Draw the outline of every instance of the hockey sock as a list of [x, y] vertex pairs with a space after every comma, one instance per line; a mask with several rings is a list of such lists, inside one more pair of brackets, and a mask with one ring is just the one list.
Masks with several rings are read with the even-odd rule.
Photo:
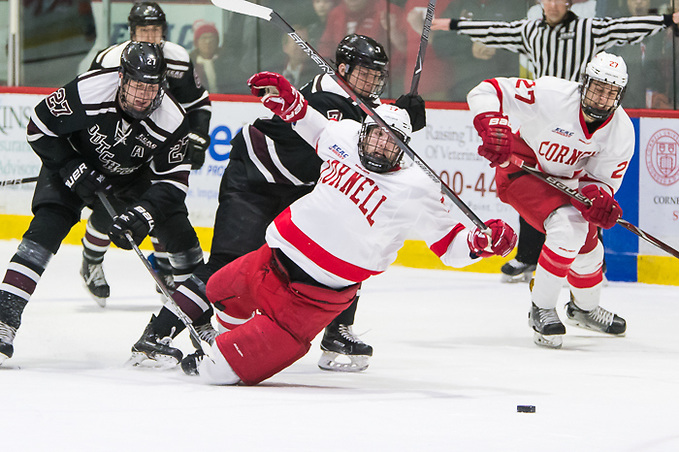
[[[201, 264], [203, 264], [203, 251], [198, 244], [187, 250], [176, 252], [168, 253], [168, 258], [172, 268], [176, 284], [180, 284], [189, 279], [194, 270]], [[202, 293], [205, 293], [204, 285], [201, 281], [202, 287]]]
[[105, 254], [110, 246], [110, 240], [108, 235], [97, 230], [92, 224], [91, 220], [88, 220], [86, 227], [85, 235], [82, 240], [83, 248], [83, 255], [84, 259], [91, 263], [96, 264], [102, 262]]
[[179, 318], [175, 313], [166, 306], [164, 306], [156, 317], [152, 319], [151, 324], [153, 332], [157, 334], [160, 337], [165, 337], [170, 336], [173, 338], [177, 336], [185, 327], [184, 323]]

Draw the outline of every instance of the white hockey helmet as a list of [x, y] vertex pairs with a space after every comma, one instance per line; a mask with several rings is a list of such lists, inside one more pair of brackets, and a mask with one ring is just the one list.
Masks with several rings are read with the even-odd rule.
[[[625, 91], [628, 81], [627, 66], [623, 59], [619, 56], [600, 51], [587, 65], [582, 77], [581, 96], [581, 102], [583, 113], [597, 120], [604, 120], [610, 116], [619, 105]], [[609, 100], [603, 107], [600, 99], [595, 101], [595, 90], [602, 88], [603, 84], [607, 84], [618, 88], [610, 91], [615, 94], [612, 105]], [[592, 85], [593, 81], [599, 82], [596, 88]]]
[[[359, 136], [358, 148], [361, 162], [365, 168], [373, 172], [382, 173], [390, 171], [400, 163], [403, 151], [387, 130], [380, 127], [375, 120], [369, 116], [364, 119]], [[391, 129], [403, 143], [407, 144], [410, 140], [412, 133], [412, 127], [409, 114], [405, 110], [393, 105], [382, 104], [375, 108], [375, 112]]]

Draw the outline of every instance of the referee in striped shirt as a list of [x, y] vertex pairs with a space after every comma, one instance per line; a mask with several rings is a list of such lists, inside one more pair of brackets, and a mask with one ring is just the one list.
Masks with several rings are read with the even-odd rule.
[[[541, 0], [544, 13], [542, 19], [523, 19], [510, 22], [494, 21], [480, 21], [442, 18], [433, 20], [431, 30], [455, 30], [460, 34], [491, 47], [501, 48], [525, 55], [533, 66], [534, 77], [551, 76], [578, 81], [587, 64], [597, 53], [615, 46], [639, 43], [645, 38], [672, 26], [676, 36], [679, 13], [617, 18], [580, 18], [570, 10], [571, 2], [567, 0]], [[545, 236], [520, 218], [519, 238], [516, 257], [502, 267], [502, 282], [519, 282], [529, 280], [536, 265]]]
[[571, 3], [567, 0], [541, 0], [544, 12], [543, 19], [523, 19], [510, 22], [492, 21], [480, 21], [442, 18], [433, 20], [431, 30], [456, 30], [458, 34], [467, 35], [473, 40], [491, 47], [501, 48], [527, 56], [535, 71], [534, 77], [551, 76], [577, 81], [586, 65], [595, 54], [615, 46], [639, 43], [646, 37], [653, 35], [667, 27], [673, 26], [676, 34], [679, 21], [679, 12], [673, 14], [640, 16], [617, 18], [580, 18], [570, 10]]

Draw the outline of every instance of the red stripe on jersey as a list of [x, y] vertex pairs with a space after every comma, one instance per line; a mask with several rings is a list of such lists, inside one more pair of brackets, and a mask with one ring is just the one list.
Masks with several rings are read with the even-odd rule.
[[573, 270], [569, 271], [567, 278], [570, 285], [575, 288], [583, 289], [587, 288], [591, 288], [603, 281], [603, 273], [601, 267], [598, 270], [592, 273], [583, 275], [577, 274], [572, 271]]
[[496, 79], [489, 79], [484, 81], [489, 83], [495, 88], [496, 92], [500, 105], [500, 113], [503, 114], [503, 94], [499, 84]]
[[545, 246], [543, 247], [538, 260], [538, 264], [550, 273], [561, 278], [566, 277], [570, 267], [575, 258], [567, 258], [557, 254], [552, 250]]
[[290, 208], [288, 208], [275, 218], [274, 223], [281, 236], [299, 251], [321, 268], [331, 273], [349, 281], [360, 282], [365, 280], [374, 275], [382, 273], [382, 271], [375, 271], [362, 268], [345, 261], [333, 255], [311, 239], [300, 229], [292, 222]]
[[457, 224], [449, 233], [440, 240], [430, 246], [430, 249], [440, 258], [444, 255], [450, 245], [459, 232], [466, 228], [461, 224]]

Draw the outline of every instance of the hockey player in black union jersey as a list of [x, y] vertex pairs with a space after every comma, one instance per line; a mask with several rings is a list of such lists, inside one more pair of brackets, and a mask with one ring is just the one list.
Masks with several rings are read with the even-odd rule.
[[[179, 287], [173, 296], [179, 306], [186, 309], [189, 316], [195, 318], [213, 310], [205, 295], [205, 285], [212, 274], [237, 258], [257, 249], [263, 245], [266, 228], [276, 216], [294, 201], [312, 191], [319, 176], [321, 162], [313, 148], [296, 133], [289, 124], [277, 116], [254, 121], [233, 138], [229, 164], [222, 178], [210, 257], [206, 265], [199, 267], [192, 277]], [[336, 69], [354, 91], [366, 101], [376, 106], [387, 80], [388, 58], [383, 47], [373, 39], [362, 35], [349, 35], [339, 43], [336, 53]], [[360, 371], [368, 367], [368, 360], [373, 351], [371, 346], [363, 343], [352, 331], [358, 296], [353, 303], [332, 322], [326, 329], [321, 345], [324, 351], [318, 365], [325, 370]], [[308, 103], [331, 120], [351, 119], [361, 122], [365, 116], [333, 79], [326, 75], [318, 75], [301, 90]], [[183, 325], [172, 311], [164, 307], [132, 350], [135, 354], [140, 347], [148, 349], [161, 338], [183, 329]], [[404, 95], [396, 103], [408, 109], [415, 131], [424, 128], [424, 101], [418, 96]], [[229, 329], [234, 328], [234, 320], [217, 311], [217, 320], [222, 327]], [[162, 356], [165, 349], [162, 343], [154, 356]], [[148, 339], [150, 333], [156, 338]]]
[[13, 340], [21, 322], [21, 315], [53, 254], [57, 252], [63, 239], [79, 220], [83, 207], [95, 205], [97, 199], [96, 192], [103, 191], [120, 214], [107, 229], [110, 238], [118, 247], [131, 248], [124, 235], [128, 230], [138, 244], [152, 230], [167, 243], [168, 252], [187, 267], [185, 271], [190, 273], [203, 257], [195, 232], [188, 220], [184, 199], [187, 191], [190, 166], [186, 152], [188, 128], [183, 110], [172, 97], [164, 95], [165, 62], [159, 47], [153, 44], [132, 42], [124, 49], [121, 69], [108, 69], [85, 73], [50, 95], [36, 106], [27, 129], [28, 142], [43, 162], [32, 202], [33, 219], [9, 264], [0, 288], [0, 362], [13, 356]]
[[[205, 160], [205, 154], [210, 142], [209, 131], [209, 124], [211, 117], [211, 103], [206, 89], [201, 85], [187, 51], [181, 46], [166, 40], [167, 28], [166, 15], [159, 5], [153, 2], [141, 2], [133, 4], [128, 17], [130, 37], [133, 41], [153, 43], [160, 45], [168, 68], [167, 73], [168, 91], [186, 111], [189, 129], [189, 138], [188, 151], [192, 170], [201, 168]], [[102, 208], [93, 211], [89, 219], [83, 241], [83, 260], [80, 273], [93, 298], [103, 308], [110, 294], [110, 287], [106, 280], [103, 267], [104, 256], [110, 244], [109, 240], [104, 229], [108, 216], [107, 212]], [[189, 276], [173, 269], [163, 245], [152, 233], [151, 240], [155, 249], [154, 258], [156, 270], [170, 289], [175, 289], [174, 278], [182, 280]], [[123, 50], [130, 41], [126, 41], [103, 50], [96, 55], [89, 70], [118, 67]]]

